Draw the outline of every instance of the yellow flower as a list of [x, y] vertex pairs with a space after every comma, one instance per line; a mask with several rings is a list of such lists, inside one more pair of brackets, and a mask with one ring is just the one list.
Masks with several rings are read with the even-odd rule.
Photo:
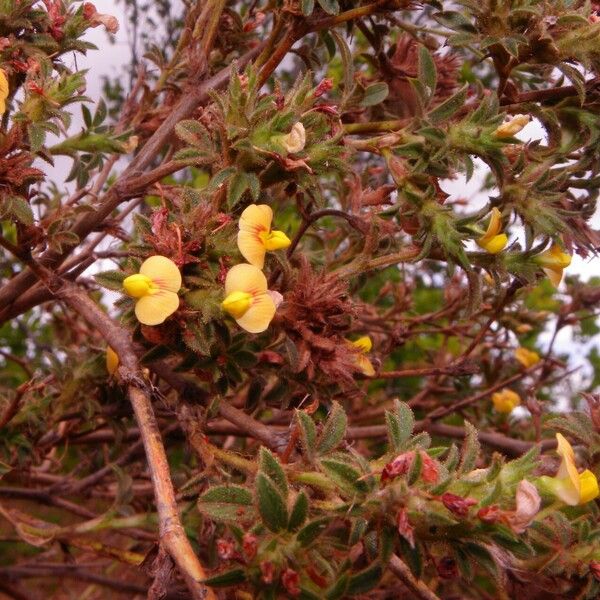
[[477, 240], [477, 244], [491, 254], [496, 254], [503, 250], [508, 242], [508, 238], [505, 233], [501, 233], [502, 225], [501, 214], [498, 208], [494, 207], [491, 212], [490, 221], [486, 233]]
[[567, 504], [572, 506], [584, 504], [596, 498], [599, 494], [598, 482], [596, 476], [589, 470], [585, 470], [581, 473], [578, 472], [575, 462], [575, 455], [572, 447], [562, 434], [557, 433], [556, 437], [558, 445], [557, 452], [561, 456], [562, 460], [557, 474], [554, 478], [546, 477], [541, 478], [558, 498]]
[[119, 364], [119, 358], [116, 352], [109, 346], [107, 346], [106, 353], [106, 369], [110, 375], [116, 375]]
[[515, 391], [505, 388], [499, 392], [494, 393], [492, 396], [492, 400], [495, 410], [500, 413], [510, 413], [513, 409], [521, 404], [521, 398]]
[[291, 132], [285, 135], [281, 136], [280, 141], [281, 143], [288, 153], [297, 153], [304, 149], [306, 140], [305, 128], [301, 122], [297, 122], [292, 128]]
[[508, 121], [502, 124], [495, 130], [494, 135], [499, 138], [505, 138], [512, 137], [518, 133], [530, 122], [530, 115], [517, 114]]
[[4, 70], [0, 69], [0, 115], [6, 111], [6, 100], [9, 95], [9, 84]]
[[571, 264], [571, 256], [563, 251], [558, 244], [553, 244], [550, 249], [546, 250], [535, 258], [536, 262], [540, 265], [554, 286], [558, 287], [562, 279], [563, 270]]
[[523, 367], [528, 368], [536, 364], [541, 360], [539, 354], [536, 352], [523, 347], [519, 347], [515, 352], [515, 358]]
[[267, 288], [267, 281], [265, 276], [257, 266], [247, 264], [240, 264], [231, 268], [227, 274], [225, 284], [225, 292], [226, 296], [221, 307], [234, 318], [240, 327], [251, 333], [259, 333], [266, 330], [274, 316], [276, 311], [276, 305]]
[[267, 205], [253, 205], [247, 207], [240, 216], [238, 238], [238, 247], [242, 255], [250, 264], [263, 269], [266, 251], [273, 251], [286, 248], [292, 243], [283, 231], [271, 230], [271, 224], [273, 217], [272, 209]]
[[371, 351], [372, 347], [372, 342], [369, 336], [363, 336], [354, 341], [350, 341], [349, 344], [352, 348], [358, 351], [354, 359], [356, 367], [366, 376], [371, 377], [375, 375], [375, 370], [369, 358], [365, 355]]
[[162, 323], [179, 308], [179, 298], [177, 293], [181, 287], [182, 281], [181, 274], [175, 263], [166, 257], [157, 255], [149, 257], [141, 266], [139, 273], [127, 277], [123, 282], [123, 287], [128, 295], [137, 299], [135, 307], [135, 314], [140, 323], [147, 325], [157, 325]]

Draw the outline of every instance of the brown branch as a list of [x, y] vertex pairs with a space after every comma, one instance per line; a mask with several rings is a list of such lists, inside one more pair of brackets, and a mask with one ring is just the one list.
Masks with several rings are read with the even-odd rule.
[[139, 428], [155, 493], [156, 504], [159, 521], [160, 543], [174, 560], [185, 579], [194, 600], [206, 599], [215, 600], [215, 596], [211, 590], [202, 585], [201, 581], [206, 578], [206, 574], [185, 533], [179, 515], [167, 458], [150, 399], [150, 383], [144, 378], [128, 332], [115, 324], [95, 303], [74, 284], [64, 281], [62, 285], [56, 292], [57, 296], [96, 328], [117, 353], [120, 360], [119, 372], [123, 381], [127, 384], [129, 396]]
[[409, 568], [397, 555], [393, 554], [388, 565], [389, 568], [404, 585], [419, 598], [422, 600], [440, 600], [440, 598], [421, 580], [416, 579]]

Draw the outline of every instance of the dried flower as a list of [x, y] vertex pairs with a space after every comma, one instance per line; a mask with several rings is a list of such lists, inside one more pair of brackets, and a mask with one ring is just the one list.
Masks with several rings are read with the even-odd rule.
[[356, 340], [349, 342], [350, 346], [357, 351], [355, 357], [355, 365], [360, 372], [366, 376], [371, 377], [375, 375], [375, 370], [372, 363], [366, 355], [366, 354], [370, 352], [372, 348], [372, 342], [369, 336], [362, 336]]
[[381, 479], [382, 483], [386, 481], [408, 473], [414, 459], [414, 451], [409, 451], [395, 457], [393, 460], [385, 465], [382, 471]]
[[415, 547], [414, 534], [414, 527], [410, 523], [408, 519], [408, 514], [406, 508], [402, 507], [398, 512], [396, 518], [396, 522], [399, 534], [408, 542], [412, 549]]
[[503, 511], [496, 505], [492, 505], [481, 508], [477, 513], [477, 517], [482, 521], [486, 523], [491, 524], [496, 523], [501, 520], [504, 511]]
[[106, 368], [108, 372], [111, 376], [116, 374], [119, 366], [119, 358], [116, 352], [109, 346], [107, 346], [106, 353]]
[[182, 280], [180, 272], [175, 263], [165, 256], [156, 255], [150, 257], [142, 263], [138, 274], [131, 275], [123, 281], [123, 287], [128, 295], [137, 299], [135, 307], [135, 313], [139, 322], [145, 325], [157, 325], [162, 323], [179, 308], [179, 298], [177, 293], [181, 287]]
[[298, 573], [294, 570], [290, 568], [286, 568], [282, 574], [281, 578], [282, 584], [288, 593], [292, 596], [297, 596], [301, 594], [301, 590], [299, 586], [300, 579]]
[[452, 579], [458, 577], [458, 569], [457, 565], [455, 561], [452, 557], [446, 556], [439, 560], [436, 566], [437, 571], [439, 576], [444, 579]]
[[0, 115], [6, 111], [6, 101], [8, 97], [9, 93], [9, 85], [8, 80], [6, 74], [4, 70], [0, 69]]
[[239, 326], [251, 333], [259, 333], [266, 330], [274, 316], [276, 311], [276, 306], [267, 289], [267, 280], [263, 273], [255, 266], [248, 264], [239, 264], [230, 269], [227, 274], [225, 282], [225, 299], [220, 306], [235, 319]]
[[221, 538], [218, 538], [216, 542], [218, 556], [223, 560], [227, 560], [231, 559], [234, 555], [235, 551], [235, 545], [233, 541]]
[[591, 572], [598, 581], [600, 581], [600, 561], [591, 561], [589, 564], [589, 568]]
[[264, 265], [266, 251], [273, 251], [288, 248], [291, 242], [284, 232], [277, 230], [271, 230], [273, 215], [272, 209], [267, 205], [253, 205], [247, 207], [243, 212], [240, 218], [237, 242], [241, 254], [250, 264], [262, 269]]
[[494, 393], [492, 396], [492, 400], [495, 410], [500, 413], [510, 413], [513, 409], [521, 404], [521, 398], [515, 391], [505, 388], [498, 392]]
[[519, 347], [515, 352], [515, 358], [523, 367], [528, 368], [536, 364], [541, 360], [539, 354], [536, 352], [523, 347]]
[[259, 566], [261, 571], [261, 578], [264, 584], [270, 584], [273, 582], [275, 573], [275, 568], [274, 564], [270, 561], [261, 561]]
[[563, 251], [558, 244], [553, 244], [550, 249], [546, 250], [535, 258], [535, 260], [542, 268], [554, 286], [558, 287], [562, 279], [564, 269], [570, 265], [571, 261], [571, 256]]
[[494, 135], [498, 138], [507, 138], [512, 137], [518, 133], [530, 122], [530, 115], [517, 114], [508, 121], [502, 124], [495, 130]]
[[256, 556], [258, 545], [257, 540], [257, 536], [251, 533], [247, 532], [243, 535], [242, 544], [242, 548], [245, 556], [248, 560], [252, 560]]
[[556, 437], [558, 445], [557, 452], [562, 459], [557, 475], [553, 478], [545, 476], [540, 478], [540, 482], [565, 503], [572, 506], [585, 504], [598, 497], [599, 493], [598, 481], [594, 473], [587, 469], [579, 474], [575, 461], [575, 454], [573, 448], [562, 434], [557, 433]]
[[448, 510], [458, 517], [467, 517], [470, 507], [477, 504], [477, 500], [470, 498], [466, 498], [447, 492], [441, 496], [441, 501]]
[[500, 233], [502, 228], [502, 219], [501, 214], [498, 208], [494, 207], [491, 212], [491, 217], [485, 234], [477, 240], [477, 244], [491, 254], [496, 254], [503, 250], [508, 242], [508, 236], [504, 233]]
[[516, 497], [516, 508], [514, 512], [507, 512], [505, 521], [515, 533], [519, 534], [524, 533], [540, 510], [541, 499], [537, 489], [533, 484], [526, 480], [521, 480], [517, 486]]
[[108, 33], [115, 34], [119, 31], [119, 24], [117, 18], [111, 15], [98, 13], [94, 5], [89, 2], [85, 2], [83, 8], [83, 15], [86, 20], [89, 21], [91, 27], [96, 27], [100, 25], [103, 25]]
[[304, 126], [301, 122], [297, 122], [292, 128], [291, 132], [285, 135], [279, 137], [279, 141], [288, 153], [297, 153], [304, 149], [306, 141], [306, 134]]

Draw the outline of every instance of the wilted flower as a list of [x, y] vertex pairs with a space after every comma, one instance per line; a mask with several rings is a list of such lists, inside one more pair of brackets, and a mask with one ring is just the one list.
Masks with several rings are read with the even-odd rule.
[[524, 532], [531, 523], [540, 510], [541, 499], [537, 489], [532, 483], [526, 480], [521, 480], [517, 486], [516, 495], [516, 510], [508, 513], [507, 511], [505, 521], [515, 533], [520, 534]]
[[87, 1], [83, 6], [83, 15], [85, 19], [89, 21], [91, 27], [96, 27], [100, 25], [103, 25], [108, 33], [116, 34], [119, 28], [119, 24], [117, 18], [111, 15], [98, 13], [94, 5]]
[[258, 544], [257, 540], [257, 536], [251, 533], [246, 532], [243, 537], [242, 542], [242, 546], [245, 557], [249, 560], [253, 559], [257, 552]]
[[297, 153], [304, 149], [306, 141], [306, 134], [304, 126], [301, 122], [297, 122], [292, 128], [291, 132], [285, 135], [279, 137], [279, 141], [288, 153]]
[[437, 571], [439, 576], [444, 579], [452, 579], [458, 576], [458, 568], [455, 560], [451, 556], [446, 556], [439, 560], [436, 566]]
[[261, 571], [261, 578], [264, 584], [271, 584], [273, 581], [275, 573], [275, 568], [274, 564], [270, 561], [262, 561], [259, 566]]
[[0, 68], [0, 115], [6, 111], [6, 100], [9, 94], [9, 86], [5, 71]]
[[571, 261], [571, 256], [563, 251], [558, 244], [553, 244], [550, 249], [546, 250], [535, 258], [535, 260], [542, 268], [554, 286], [558, 287], [562, 279], [564, 269], [570, 265]]
[[492, 400], [495, 410], [500, 413], [510, 413], [513, 409], [521, 404], [521, 398], [515, 391], [505, 388], [498, 392], [494, 393], [492, 396]]
[[498, 208], [494, 207], [491, 212], [491, 217], [485, 234], [477, 240], [477, 244], [491, 254], [496, 254], [503, 250], [508, 242], [508, 238], [505, 233], [501, 233], [502, 225], [502, 219], [501, 214]]
[[495, 130], [494, 135], [499, 138], [505, 138], [512, 137], [518, 133], [530, 122], [530, 115], [517, 114], [508, 121], [502, 124]]
[[[408, 451], [399, 455], [383, 467], [381, 478], [382, 482], [395, 478], [401, 475], [407, 474], [415, 458], [415, 451]], [[422, 462], [421, 477], [425, 483], [433, 483], [437, 482], [439, 475], [439, 464], [423, 450], [418, 450]]]
[[106, 353], [106, 369], [110, 375], [115, 375], [117, 371], [119, 364], [119, 358], [116, 352], [109, 346], [107, 346]]
[[366, 354], [370, 352], [372, 348], [372, 342], [369, 336], [363, 336], [349, 343], [357, 352], [355, 356], [355, 364], [359, 371], [360, 371], [366, 376], [371, 377], [375, 375], [375, 371], [373, 366]]
[[515, 357], [518, 362], [526, 368], [528, 368], [536, 364], [540, 361], [540, 357], [538, 353], [523, 347], [519, 347], [515, 352]]
[[600, 581], [600, 561], [591, 561], [589, 565], [589, 568], [592, 573], [597, 580]]
[[227, 560], [231, 559], [234, 555], [235, 551], [235, 545], [233, 541], [221, 538], [218, 538], [216, 542], [218, 556], [223, 560]]
[[461, 517], [467, 516], [470, 507], [477, 504], [477, 500], [470, 498], [466, 498], [447, 492], [441, 495], [441, 500], [445, 507], [456, 516]]
[[123, 281], [123, 287], [128, 295], [137, 299], [135, 307], [135, 314], [140, 323], [147, 325], [157, 325], [162, 323], [179, 308], [179, 298], [177, 293], [181, 287], [182, 281], [181, 274], [174, 262], [163, 256], [157, 255], [150, 257], [142, 263], [138, 274], [131, 275]]
[[597, 478], [591, 471], [586, 469], [580, 474], [575, 463], [575, 454], [571, 445], [562, 434], [557, 433], [556, 437], [558, 445], [557, 451], [562, 459], [557, 475], [553, 478], [545, 476], [540, 478], [541, 482], [553, 493], [561, 500], [565, 503], [572, 506], [584, 504], [596, 498], [599, 494], [599, 490]]
[[282, 585], [291, 596], [296, 596], [300, 595], [301, 591], [299, 586], [300, 580], [298, 573], [294, 570], [290, 568], [286, 568], [282, 574], [281, 579]]
[[240, 264], [233, 267], [228, 271], [225, 282], [225, 299], [220, 306], [235, 319], [239, 326], [251, 333], [259, 333], [266, 330], [274, 316], [276, 311], [276, 305], [267, 288], [267, 281], [265, 275], [255, 266], [248, 264]]
[[408, 519], [408, 514], [406, 508], [402, 506], [399, 510], [396, 517], [396, 522], [399, 534], [407, 541], [412, 548], [416, 547], [415, 546], [414, 537], [414, 527], [410, 523]]
[[237, 241], [239, 250], [242, 255], [250, 264], [262, 269], [264, 265], [266, 251], [273, 251], [288, 248], [291, 242], [284, 232], [277, 230], [271, 230], [273, 215], [272, 209], [267, 205], [253, 205], [247, 207], [243, 212], [239, 221], [239, 229]]

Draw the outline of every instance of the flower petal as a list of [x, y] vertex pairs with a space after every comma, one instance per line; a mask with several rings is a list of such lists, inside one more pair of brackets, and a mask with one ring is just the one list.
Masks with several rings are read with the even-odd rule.
[[241, 214], [239, 222], [239, 227], [240, 231], [249, 231], [253, 232], [266, 231], [266, 232], [270, 231], [273, 215], [271, 207], [263, 204], [259, 205], [253, 204], [247, 207]]
[[240, 229], [238, 233], [237, 242], [241, 255], [251, 264], [262, 270], [264, 264], [266, 249], [264, 244], [256, 232], [244, 230]]
[[251, 306], [242, 317], [236, 320], [239, 326], [251, 333], [259, 333], [265, 331], [268, 327], [275, 314], [276, 310], [275, 304], [271, 298], [266, 292], [255, 296]]
[[508, 242], [508, 238], [506, 234], [502, 233], [494, 236], [492, 238], [484, 242], [478, 241], [478, 244], [485, 249], [488, 253], [492, 254], [496, 254], [502, 251], [506, 246]]
[[253, 265], [249, 264], [238, 264], [231, 268], [226, 275], [225, 286], [225, 292], [226, 296], [235, 291], [241, 291], [250, 293], [254, 295], [265, 293], [267, 290], [267, 281], [265, 276], [260, 269]]
[[107, 370], [110, 375], [114, 375], [117, 371], [119, 364], [119, 358], [116, 352], [109, 346], [107, 346], [106, 353], [106, 366]]
[[558, 287], [562, 279], [563, 273], [563, 268], [545, 268], [544, 271], [546, 275], [549, 279], [554, 287]]
[[137, 302], [135, 308], [135, 313], [139, 322], [145, 325], [157, 325], [162, 323], [179, 308], [179, 298], [177, 294], [171, 291], [162, 290], [153, 294], [140, 298]]
[[557, 449], [557, 453], [561, 456], [562, 460], [557, 477], [560, 479], [567, 479], [571, 482], [572, 486], [576, 491], [578, 496], [580, 492], [580, 480], [578, 471], [575, 462], [575, 454], [573, 448], [563, 435], [557, 432], [556, 437], [558, 446]]
[[362, 374], [366, 376], [371, 377], [375, 375], [375, 370], [372, 363], [366, 355], [360, 354], [355, 357], [355, 364], [358, 369]]
[[372, 342], [369, 336], [362, 336], [356, 340], [351, 342], [351, 345], [363, 353], [367, 353], [371, 351], [372, 347]]
[[596, 498], [600, 492], [596, 476], [591, 471], [586, 469], [579, 475], [580, 483], [580, 496], [579, 503], [582, 504], [586, 503]]
[[180, 270], [174, 262], [167, 257], [156, 255], [148, 258], [140, 267], [139, 273], [147, 276], [152, 279], [153, 283], [161, 289], [171, 292], [178, 292], [181, 287], [182, 281]]

